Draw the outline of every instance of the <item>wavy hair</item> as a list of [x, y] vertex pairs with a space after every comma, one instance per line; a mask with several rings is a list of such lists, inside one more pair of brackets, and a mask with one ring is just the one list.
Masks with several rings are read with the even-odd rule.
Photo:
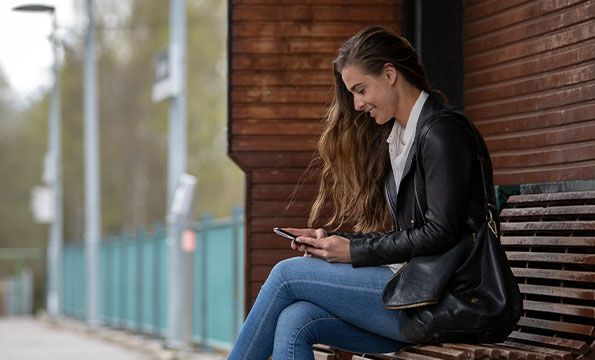
[[386, 63], [392, 64], [410, 83], [427, 92], [431, 91], [424, 67], [411, 45], [407, 40], [382, 27], [374, 26], [363, 29], [347, 40], [339, 50], [336, 58], [333, 62], [334, 86], [334, 96], [324, 120], [326, 126], [318, 142], [318, 157], [314, 160], [323, 163], [318, 195], [310, 211], [309, 227], [318, 222], [328, 206], [332, 206], [328, 220], [324, 226], [333, 229], [348, 227], [355, 231], [377, 231], [384, 228], [388, 222], [388, 210], [384, 196], [384, 182], [391, 168], [387, 145], [385, 141], [390, 133], [395, 119], [383, 125], [377, 125], [367, 113], [355, 110], [353, 95], [346, 87], [341, 76], [342, 69], [346, 66], [356, 66], [366, 74], [380, 75]]

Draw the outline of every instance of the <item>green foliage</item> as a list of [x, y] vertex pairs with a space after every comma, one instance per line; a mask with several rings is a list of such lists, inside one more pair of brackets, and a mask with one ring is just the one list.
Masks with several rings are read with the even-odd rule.
[[[102, 232], [104, 236], [165, 222], [167, 189], [168, 100], [155, 105], [151, 99], [153, 56], [169, 42], [169, 2], [133, 0], [126, 2], [118, 0], [96, 2], [97, 26], [98, 82], [101, 174]], [[187, 172], [198, 177], [194, 213], [195, 221], [201, 213], [208, 212], [217, 217], [230, 215], [232, 208], [243, 206], [244, 175], [227, 156], [226, 115], [226, 42], [227, 2], [223, 0], [188, 1], [187, 112], [187, 137], [188, 151]], [[34, 224], [29, 206], [31, 187], [41, 184], [42, 163], [47, 146], [48, 93], [42, 101], [33, 103], [19, 113], [13, 113], [9, 98], [10, 90], [0, 71], [0, 205], [0, 246], [45, 247], [47, 240], [47, 226]], [[83, 62], [84, 40], [81, 32], [81, 39], [67, 47], [61, 68], [63, 188], [64, 204], [64, 236], [66, 242], [82, 240], [84, 235], [84, 183]], [[8, 270], [0, 265], [0, 276]], [[84, 10], [81, 6], [79, 16], [84, 19]]]
[[[101, 160], [102, 213], [104, 234], [128, 231], [165, 221], [167, 188], [168, 100], [155, 105], [151, 100], [153, 58], [156, 53], [166, 47], [169, 40], [169, 2], [132, 1], [126, 4], [114, 0], [100, 3], [97, 12], [98, 78]], [[243, 206], [243, 173], [226, 156], [226, 75], [224, 71], [226, 43], [226, 2], [221, 0], [188, 3], [187, 134], [188, 153], [187, 172], [198, 177], [195, 201], [195, 217], [206, 211], [216, 216], [228, 216], [233, 207]], [[64, 153], [65, 213], [65, 233], [67, 239], [81, 239], [84, 231], [83, 164], [82, 91], [82, 44], [70, 51], [63, 69], [62, 86], [65, 132], [64, 141], [69, 143]], [[121, 15], [113, 16], [117, 10]]]

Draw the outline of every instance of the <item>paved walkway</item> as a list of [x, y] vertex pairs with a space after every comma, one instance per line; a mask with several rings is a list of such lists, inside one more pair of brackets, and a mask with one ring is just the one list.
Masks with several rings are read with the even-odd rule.
[[122, 346], [99, 339], [94, 338], [84, 333], [77, 333], [41, 322], [31, 318], [0, 318], [0, 358], [7, 360], [77, 360], [82, 359], [93, 360], [97, 359], [122, 360], [132, 360], [151, 359], [148, 353], [132, 349], [127, 349]]
[[159, 359], [202, 360], [222, 360], [226, 358], [221, 354], [199, 352], [179, 353], [163, 350], [159, 342], [148, 342], [136, 336], [121, 332], [105, 329], [101, 329], [90, 333], [82, 323], [65, 320], [56, 324], [46, 320], [40, 320], [28, 317], [13, 317], [11, 318], [0, 318], [0, 360], [105, 360], [152, 360]]

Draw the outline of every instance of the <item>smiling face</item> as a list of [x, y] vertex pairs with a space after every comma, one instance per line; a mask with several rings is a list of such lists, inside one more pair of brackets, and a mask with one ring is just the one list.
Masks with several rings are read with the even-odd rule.
[[347, 65], [342, 68], [341, 75], [344, 83], [346, 87], [353, 95], [354, 104], [355, 110], [367, 112], [370, 117], [374, 118], [375, 122], [380, 125], [387, 123], [391, 118], [395, 117], [397, 100], [396, 91], [396, 69], [391, 65], [386, 65], [378, 76], [363, 73], [358, 66]]

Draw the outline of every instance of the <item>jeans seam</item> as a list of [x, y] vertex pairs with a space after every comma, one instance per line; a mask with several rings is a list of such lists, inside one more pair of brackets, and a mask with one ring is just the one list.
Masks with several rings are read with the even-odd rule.
[[292, 359], [295, 360], [295, 347], [297, 339], [301, 331], [305, 329], [305, 328], [313, 323], [323, 320], [342, 320], [336, 317], [325, 317], [323, 318], [315, 319], [310, 321], [301, 327], [295, 335], [294, 338], [292, 346]]
[[291, 284], [296, 283], [308, 283], [315, 284], [332, 285], [336, 287], [344, 288], [352, 290], [379, 292], [381, 292], [384, 290], [370, 287], [364, 287], [352, 285], [342, 285], [319, 281], [313, 280], [291, 280], [289, 281], [285, 281], [284, 284], [287, 283]]

